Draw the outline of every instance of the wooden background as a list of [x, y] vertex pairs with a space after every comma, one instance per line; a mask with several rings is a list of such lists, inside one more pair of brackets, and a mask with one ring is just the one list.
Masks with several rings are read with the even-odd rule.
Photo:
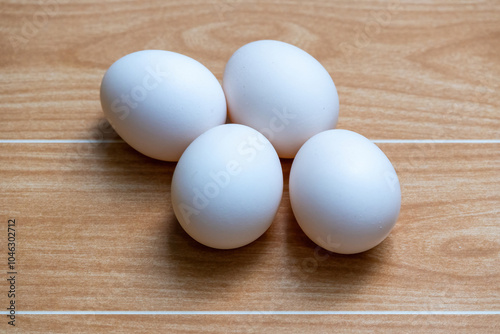
[[[7, 326], [7, 317], [1, 316], [0, 331], [25, 333], [172, 332], [214, 333], [229, 332], [325, 333], [334, 331], [455, 332], [498, 333], [500, 326], [500, 1], [313, 1], [291, 0], [255, 1], [106, 1], [84, 0], [0, 1], [0, 175], [1, 265], [0, 304], [3, 315], [8, 304], [6, 276], [6, 227], [9, 217], [17, 220], [17, 303], [19, 312], [16, 329]], [[317, 248], [300, 230], [291, 212], [287, 187], [291, 161], [283, 160], [285, 190], [279, 213], [267, 233], [251, 245], [231, 251], [212, 250], [195, 242], [180, 228], [171, 209], [169, 188], [175, 164], [151, 160], [120, 142], [108, 143], [100, 141], [119, 139], [104, 120], [99, 101], [99, 85], [105, 71], [117, 58], [141, 49], [166, 49], [197, 58], [221, 80], [225, 64], [236, 48], [257, 39], [274, 39], [292, 43], [313, 55], [328, 69], [337, 86], [341, 103], [339, 127], [354, 130], [373, 140], [392, 139], [379, 145], [396, 167], [402, 187], [403, 205], [398, 223], [390, 236], [381, 245], [365, 253], [349, 256], [328, 254]], [[269, 311], [274, 314], [151, 314], [147, 311]], [[362, 311], [358, 314], [277, 314], [281, 311]], [[73, 311], [145, 311], [145, 314], [77, 314]], [[32, 311], [67, 311], [62, 314], [36, 314]], [[420, 314], [435, 310], [440, 314]], [[390, 311], [379, 315], [372, 311]]]

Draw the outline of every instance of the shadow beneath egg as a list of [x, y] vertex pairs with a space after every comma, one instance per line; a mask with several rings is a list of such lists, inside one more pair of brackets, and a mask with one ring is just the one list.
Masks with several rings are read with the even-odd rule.
[[284, 200], [286, 200], [284, 215], [288, 216], [285, 223], [286, 235], [284, 240], [287, 259], [288, 288], [298, 291], [310, 291], [311, 295], [316, 295], [319, 301], [331, 300], [331, 302], [337, 302], [355, 297], [356, 292], [373, 283], [378, 277], [384, 261], [390, 255], [393, 245], [390, 236], [378, 246], [362, 253], [347, 255], [339, 254], [328, 251], [317, 245], [302, 231], [293, 214], [289, 198], [288, 182], [292, 161], [288, 159], [281, 159], [285, 183]]
[[169, 280], [175, 280], [179, 287], [183, 289], [187, 296], [193, 297], [200, 296], [204, 298], [223, 299], [234, 290], [241, 290], [241, 284], [245, 282], [245, 278], [250, 276], [260, 264], [268, 246], [269, 236], [267, 232], [251, 244], [239, 248], [227, 250], [221, 250], [208, 247], [201, 244], [189, 236], [182, 228], [173, 213], [165, 224], [165, 242], [163, 243], [162, 256], [168, 266]]
[[[124, 142], [122, 143], [102, 143], [96, 144], [86, 143], [86, 148], [77, 159], [93, 159], [92, 165], [102, 173], [100, 186], [107, 190], [106, 195], [114, 201], [147, 201], [152, 211], [160, 212], [161, 221], [144, 223], [159, 229], [149, 241], [152, 250], [151, 257], [154, 261], [154, 265], [147, 264], [143, 267], [161, 283], [158, 287], [166, 290], [159, 289], [158, 293], [168, 293], [169, 289], [182, 290], [182, 294], [188, 299], [222, 299], [230, 295], [233, 287], [241, 290], [241, 284], [260, 263], [269, 245], [269, 233], [265, 234], [247, 246], [230, 250], [219, 250], [202, 245], [189, 236], [182, 228], [175, 216], [171, 202], [171, 183], [176, 163], [156, 160], [143, 155]], [[108, 134], [114, 140], [121, 138]], [[147, 230], [145, 234], [152, 234]]]
[[390, 237], [376, 247], [362, 253], [346, 255], [330, 252], [315, 244], [302, 230], [294, 218], [288, 222], [287, 230], [286, 247], [287, 254], [290, 259], [290, 279], [297, 290], [307, 289], [324, 301], [329, 300], [336, 302], [343, 300], [356, 299], [356, 293], [364, 288], [373, 284], [380, 276], [384, 259], [389, 256], [393, 245]]
[[[176, 162], [169, 162], [157, 160], [144, 155], [134, 149], [125, 142], [120, 142], [121, 138], [117, 135], [113, 135], [114, 132], [111, 127], [112, 132], [105, 136], [106, 141], [108, 137], [114, 142], [89, 142], [81, 143], [77, 152], [77, 159], [82, 159], [91, 160], [93, 168], [97, 169], [102, 175], [100, 178], [101, 183], [100, 186], [109, 191], [108, 196], [123, 196], [123, 190], [129, 190], [128, 196], [137, 196], [137, 200], [146, 200], [144, 196], [149, 197], [154, 196], [169, 197], [169, 188]], [[95, 128], [96, 132], [101, 128]]]
[[[204, 246], [193, 239], [182, 229], [172, 210], [170, 187], [176, 163], [159, 161], [143, 155], [125, 143], [110, 143], [84, 143], [84, 149], [76, 152], [75, 159], [92, 159], [90, 166], [100, 173], [99, 185], [113, 201], [142, 201], [159, 214], [161, 221], [150, 225], [160, 229], [150, 241], [152, 249], [151, 257], [155, 261], [148, 270], [162, 282], [158, 287], [164, 289], [157, 292], [168, 294], [170, 290], [181, 291], [187, 300], [220, 301], [237, 297], [241, 300], [252, 301], [270, 293], [279, 301], [268, 301], [277, 309], [292, 309], [301, 307], [286, 304], [288, 292], [298, 292], [299, 303], [312, 300], [311, 308], [323, 308], [330, 303], [338, 303], [357, 298], [357, 292], [377, 280], [384, 261], [391, 251], [392, 245], [390, 237], [373, 249], [363, 253], [351, 255], [341, 255], [325, 251], [309, 239], [302, 231], [294, 218], [289, 199], [288, 182], [292, 159], [281, 159], [284, 177], [284, 189], [283, 198], [277, 217], [270, 229], [254, 242], [241, 248], [230, 250], [219, 250]], [[104, 139], [120, 140], [113, 130], [105, 135]], [[91, 131], [96, 132], [104, 129], [101, 122]], [[268, 261], [275, 254], [282, 254], [276, 261]], [[250, 289], [241, 285], [249, 283]], [[269, 280], [264, 283], [256, 283], [262, 280]], [[242, 296], [242, 290], [249, 295]]]

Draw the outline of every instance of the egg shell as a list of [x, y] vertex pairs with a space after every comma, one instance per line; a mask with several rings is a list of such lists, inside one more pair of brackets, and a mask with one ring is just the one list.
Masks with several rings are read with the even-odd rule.
[[248, 244], [260, 237], [270, 226], [280, 205], [283, 189], [283, 176], [279, 158], [272, 145], [262, 134], [247, 126], [236, 124], [227, 124], [210, 129], [192, 142], [182, 155], [175, 169], [171, 186], [172, 202], [175, 214], [180, 224], [189, 235], [202, 244], [213, 248], [228, 249], [240, 247]]
[[397, 175], [390, 161], [378, 147], [362, 135], [346, 130], [329, 130], [316, 135], [307, 141], [298, 152], [293, 162], [290, 173], [289, 188], [292, 210], [301, 228], [310, 239], [325, 249], [338, 253], [349, 254], [362, 252], [376, 246], [388, 236], [395, 224], [399, 214], [401, 205], [401, 190]]
[[140, 152], [152, 158], [168, 161], [177, 161], [188, 145], [203, 132], [215, 126], [225, 123], [227, 111], [224, 93], [216, 77], [204, 66], [196, 60], [174, 52], [155, 50], [144, 50], [127, 55], [114, 62], [103, 77], [100, 93], [102, 109], [113, 128], [127, 143]]
[[335, 85], [328, 71], [313, 57], [299, 48], [283, 42], [270, 40], [263, 40], [246, 44], [235, 52], [226, 65], [223, 78], [223, 88], [227, 97], [228, 110], [231, 121], [253, 127], [262, 133], [272, 142], [280, 157], [285, 158], [293, 158], [304, 142], [314, 135], [322, 131], [335, 128], [338, 119], [339, 109], [339, 100]]

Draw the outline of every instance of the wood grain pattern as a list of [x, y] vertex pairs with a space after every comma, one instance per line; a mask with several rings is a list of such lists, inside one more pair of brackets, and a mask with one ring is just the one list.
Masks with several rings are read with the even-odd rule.
[[60, 1], [53, 9], [39, 5], [38, 1], [2, 2], [0, 73], [1, 77], [0, 107], [3, 138], [45, 138], [72, 139], [91, 138], [89, 131], [97, 118], [102, 117], [98, 96], [100, 81], [106, 69], [117, 59], [131, 52], [149, 48], [166, 49], [182, 53], [201, 61], [221, 80], [226, 61], [237, 48], [255, 39], [278, 39], [297, 45], [312, 54], [329, 70], [338, 88], [341, 104], [340, 127], [352, 129], [370, 138], [473, 138], [499, 138], [500, 76], [500, 3], [496, 1], [471, 2], [465, 1], [421, 3], [401, 1], [396, 3], [372, 1], [238, 1], [130, 1], [126, 2], [98, 1]]
[[24, 333], [38, 333], [48, 331], [55, 333], [76, 332], [81, 333], [108, 333], [112, 331], [116, 333], [146, 333], [166, 331], [170, 332], [199, 333], [202, 326], [204, 333], [260, 333], [264, 332], [301, 334], [307, 331], [312, 333], [325, 334], [334, 331], [341, 331], [345, 333], [373, 333], [381, 330], [400, 333], [470, 333], [472, 327], [480, 333], [495, 333], [496, 328], [494, 316], [449, 316], [443, 317], [428, 315], [424, 315], [417, 318], [410, 316], [355, 316], [220, 316], [170, 316], [166, 318], [162, 316], [62, 316], [52, 317], [31, 315], [25, 317], [26, 327]]
[[[229, 251], [214, 250], [198, 244], [185, 233], [177, 222], [170, 206], [169, 185], [175, 164], [155, 161], [141, 155], [125, 144], [101, 144], [92, 146], [85, 154], [77, 152], [73, 144], [4, 144], [0, 146], [1, 164], [3, 199], [2, 217], [15, 216], [18, 222], [19, 244], [19, 270], [24, 278], [19, 287], [20, 310], [221, 310], [318, 310], [469, 311], [496, 310], [500, 309], [500, 250], [498, 217], [500, 209], [499, 144], [435, 144], [424, 146], [423, 156], [417, 156], [412, 145], [386, 144], [381, 146], [395, 166], [401, 181], [403, 197], [402, 214], [390, 237], [373, 250], [353, 256], [329, 254], [318, 248], [302, 233], [291, 213], [287, 189], [274, 224], [265, 235], [247, 247]], [[284, 178], [288, 179], [291, 160], [283, 160]], [[484, 326], [498, 324], [498, 317], [489, 316]], [[435, 315], [438, 327], [449, 322]]]
[[[371, 251], [352, 256], [334, 255], [316, 247], [300, 230], [291, 212], [287, 188], [291, 160], [283, 160], [285, 191], [278, 215], [266, 234], [247, 247], [229, 251], [212, 250], [195, 242], [180, 227], [170, 207], [170, 183], [175, 164], [156, 161], [139, 154], [124, 143], [25, 144], [0, 142], [0, 224], [15, 216], [18, 223], [18, 309], [28, 311], [244, 311], [500, 311], [500, 144], [400, 143], [379, 145], [392, 161], [402, 184], [403, 204], [399, 221], [388, 239]], [[496, 1], [301, 1], [297, 0], [247, 1], [234, 0], [188, 1], [0, 0], [0, 140], [27, 139], [120, 139], [103, 118], [99, 102], [99, 83], [106, 69], [121, 56], [142, 49], [164, 49], [182, 53], [201, 61], [221, 80], [225, 63], [237, 48], [256, 39], [277, 39], [297, 45], [316, 57], [329, 71], [337, 86], [341, 104], [339, 127], [353, 130], [373, 139], [500, 139], [500, 2]], [[334, 329], [345, 332], [469, 332], [494, 333], [500, 326], [500, 315], [115, 315], [43, 315], [18, 315], [19, 328], [11, 329], [2, 316], [0, 332], [18, 331], [23, 333], [174, 332], [214, 333], [229, 332], [327, 333]], [[0, 307], [5, 310], [7, 287], [3, 268], [0, 274]], [[5, 252], [5, 236], [0, 234], [0, 248]]]

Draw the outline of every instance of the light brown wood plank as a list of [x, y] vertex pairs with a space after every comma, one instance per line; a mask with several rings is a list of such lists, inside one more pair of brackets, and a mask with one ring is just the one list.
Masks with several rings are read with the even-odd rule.
[[[17, 310], [116, 311], [323, 311], [500, 311], [500, 144], [379, 144], [395, 165], [402, 185], [403, 205], [399, 221], [388, 239], [371, 251], [351, 256], [329, 254], [318, 248], [302, 233], [293, 217], [289, 203], [287, 179], [292, 161], [283, 160], [285, 191], [279, 212], [270, 230], [250, 246], [230, 251], [213, 250], [196, 243], [181, 229], [170, 207], [170, 183], [175, 165], [146, 158], [125, 144], [0, 144], [0, 221], [3, 227], [9, 218], [17, 219]], [[142, 49], [164, 49], [182, 53], [201, 61], [221, 80], [225, 63], [237, 48], [256, 39], [277, 39], [299, 46], [318, 59], [331, 74], [338, 88], [341, 106], [339, 127], [354, 130], [372, 139], [500, 139], [500, 1], [401, 1], [398, 7], [383, 1], [275, 0], [63, 1], [52, 8], [38, 1], [0, 0], [0, 139], [120, 139], [104, 120], [99, 101], [99, 84], [106, 69], [121, 56]], [[195, 333], [246, 332], [302, 333], [307, 332], [420, 332], [495, 333], [500, 326], [500, 315], [152, 315], [18, 315], [18, 333], [178, 332]], [[0, 307], [7, 308], [5, 267], [0, 276]], [[5, 255], [7, 235], [1, 234], [0, 247]], [[0, 332], [13, 331], [2, 318]]]
[[[78, 152], [74, 144], [0, 144], [0, 180], [2, 192], [1, 221], [14, 216], [18, 223], [18, 306], [20, 310], [256, 310], [274, 311], [293, 310], [491, 311], [500, 309], [500, 226], [499, 221], [500, 199], [500, 144], [441, 144], [423, 145], [389, 144], [380, 145], [395, 165], [402, 185], [403, 204], [400, 218], [393, 232], [381, 245], [365, 253], [350, 256], [329, 254], [318, 248], [303, 234], [294, 219], [290, 208], [287, 183], [291, 160], [283, 160], [285, 191], [279, 212], [271, 228], [258, 241], [240, 249], [225, 251], [211, 249], [197, 243], [183, 231], [173, 215], [170, 203], [169, 185], [175, 164], [156, 161], [141, 155], [125, 144], [96, 144]], [[0, 302], [5, 303], [7, 298], [3, 293]]]
[[237, 1], [98, 1], [62, 1], [55, 7], [40, 5], [39, 1], [1, 1], [0, 40], [0, 111], [1, 139], [71, 139], [94, 138], [92, 130], [102, 115], [99, 102], [99, 85], [105, 70], [117, 59], [131, 52], [147, 48], [166, 49], [182, 53], [201, 61], [221, 79], [225, 64], [235, 50], [246, 43], [260, 39], [277, 39], [299, 46], [322, 62], [334, 79], [339, 91], [341, 106], [340, 127], [352, 129], [370, 138], [429, 139], [498, 139], [500, 135], [499, 109], [500, 105], [500, 2], [491, 0], [474, 3], [467, 1], [438, 1], [422, 3], [418, 1], [403, 1], [394, 6], [382, 1]]
[[299, 316], [281, 315], [277, 316], [267, 315], [227, 315], [159, 316], [79, 316], [58, 315], [54, 316], [38, 315], [20, 316], [21, 325], [18, 329], [25, 333], [70, 333], [148, 333], [164, 331], [179, 333], [260, 333], [264, 332], [283, 333], [332, 333], [332, 331], [346, 333], [372, 333], [383, 328], [384, 333], [470, 333], [472, 327], [481, 333], [496, 333], [499, 325], [499, 316], [459, 316], [449, 315], [445, 316], [425, 315], [414, 316], [396, 315], [379, 315], [365, 316], [351, 315], [315, 316], [303, 315]]

